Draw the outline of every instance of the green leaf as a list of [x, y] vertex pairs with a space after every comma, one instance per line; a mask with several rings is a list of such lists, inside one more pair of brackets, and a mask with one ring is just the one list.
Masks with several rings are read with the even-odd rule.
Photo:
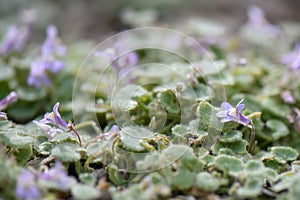
[[267, 126], [268, 127], [273, 131], [272, 136], [274, 140], [276, 140], [280, 139], [280, 138], [288, 135], [289, 133], [289, 131], [287, 127], [282, 121], [276, 120], [268, 120], [266, 124]]
[[154, 136], [154, 133], [151, 131], [143, 127], [137, 126], [131, 126], [123, 128], [120, 132], [120, 139], [126, 149], [139, 152], [139, 151], [143, 151], [147, 149], [143, 146], [140, 144], [142, 143], [144, 139], [151, 138]]
[[45, 142], [41, 143], [38, 147], [38, 152], [43, 155], [50, 155], [52, 148], [52, 143], [48, 142]]
[[87, 200], [97, 199], [100, 198], [101, 194], [101, 192], [99, 190], [92, 186], [80, 184], [75, 184], [71, 189], [71, 194], [72, 194], [74, 199], [78, 199]]
[[16, 149], [14, 152], [14, 156], [16, 157], [16, 161], [17, 161], [19, 165], [25, 165], [27, 161], [31, 158], [33, 152], [32, 151], [32, 147], [30, 146], [26, 146], [28, 147]]
[[197, 119], [190, 122], [189, 125], [185, 125], [179, 124], [175, 126], [172, 128], [172, 132], [175, 136], [180, 137], [203, 137], [207, 136], [208, 133], [203, 130], [203, 125], [202, 125], [200, 120], [198, 119]]
[[25, 130], [23, 126], [16, 126], [8, 128], [10, 126], [11, 126], [10, 122], [6, 121], [8, 122], [3, 122], [3, 128], [0, 129], [0, 137], [2, 140], [4, 144], [12, 146], [18, 148], [26, 148], [30, 145], [34, 143], [35, 139], [33, 137], [29, 136], [27, 136], [27, 130]]
[[161, 152], [165, 157], [166, 158], [170, 160], [168, 161], [173, 161], [173, 162], [177, 160], [181, 161], [181, 162], [185, 167], [190, 169], [192, 171], [200, 171], [203, 169], [204, 165], [204, 163], [198, 159], [194, 153], [193, 152], [192, 148], [185, 145], [181, 145], [180, 144], [176, 145], [171, 145], [165, 149]]
[[199, 103], [197, 110], [197, 114], [204, 124], [208, 127], [212, 127], [220, 131], [221, 131], [223, 127], [222, 123], [220, 123], [220, 120], [216, 117], [216, 113], [219, 109], [213, 106], [209, 103], [205, 101], [203, 101]]
[[[123, 172], [122, 170], [122, 172], [118, 170], [117, 166], [116, 166], [113, 164], [112, 164], [108, 166], [108, 174], [110, 181], [111, 181], [116, 185], [123, 185], [127, 184], [130, 180], [131, 179], [130, 174], [129, 177], [127, 176], [128, 174], [126, 174], [127, 172]], [[125, 173], [126, 175], [125, 177]], [[127, 178], [125, 178], [126, 176]]]
[[59, 144], [54, 147], [51, 152], [53, 155], [63, 162], [75, 162], [79, 160], [80, 160], [81, 156], [80, 153], [76, 152], [79, 150], [79, 146], [74, 144], [68, 143], [62, 143], [64, 144]]
[[285, 163], [288, 161], [292, 161], [297, 159], [298, 155], [299, 155], [297, 151], [290, 147], [278, 146], [280, 147], [273, 147], [271, 148], [271, 152], [276, 160], [280, 163], [284, 164]]
[[264, 165], [261, 161], [255, 160], [249, 160], [246, 164], [245, 169], [247, 173], [247, 174], [254, 175], [263, 175], [265, 173], [265, 169]]
[[244, 187], [242, 187], [237, 190], [237, 194], [242, 197], [250, 198], [254, 198], [258, 196], [261, 193], [263, 184], [263, 178], [261, 177], [253, 177], [251, 176], [247, 178]]
[[191, 172], [187, 169], [182, 167], [180, 167], [173, 175], [171, 178], [171, 184], [174, 189], [185, 190], [191, 188], [193, 184], [195, 178], [195, 174]]
[[180, 112], [180, 108], [179, 104], [175, 95], [172, 91], [173, 90], [167, 90], [165, 91], [160, 93], [159, 100], [163, 108], [167, 110], [170, 113], [175, 114]]
[[215, 167], [224, 172], [228, 172], [230, 174], [234, 176], [237, 176], [244, 168], [244, 163], [239, 159], [235, 157], [226, 155], [218, 155], [214, 161]]
[[50, 141], [56, 143], [77, 143], [77, 139], [76, 136], [72, 135], [72, 133], [68, 132], [62, 132], [64, 133], [60, 133], [56, 134], [53, 138], [52, 137]]
[[212, 148], [212, 150], [214, 154], [218, 154], [219, 150], [223, 148], [227, 148], [231, 149], [234, 153], [239, 154], [246, 154], [247, 152], [247, 148], [248, 142], [244, 140], [239, 140], [241, 141], [231, 142], [230, 143], [218, 141]]
[[[2, 66], [0, 68], [0, 82], [2, 81], [9, 80], [13, 77], [15, 73], [13, 68], [9, 66]], [[2, 63], [0, 64], [2, 65]]]
[[272, 183], [275, 183], [278, 179], [278, 175], [276, 171], [272, 169], [268, 168], [266, 168], [265, 171], [264, 175], [266, 179]]
[[284, 118], [290, 113], [290, 109], [289, 106], [285, 105], [286, 104], [281, 104], [277, 103], [274, 99], [268, 98], [266, 98], [262, 100], [261, 103], [264, 109], [270, 112], [274, 115], [279, 117]]
[[197, 66], [197, 70], [198, 70], [200, 76], [205, 76], [210, 75], [217, 74], [224, 69], [225, 69], [226, 65], [226, 64], [224, 60], [213, 60], [215, 61], [207, 60], [201, 60], [200, 62], [196, 62], [195, 61], [194, 66]]
[[26, 101], [34, 101], [42, 98], [46, 96], [46, 94], [47, 94], [45, 89], [41, 89], [37, 90], [36, 88], [32, 87], [18, 87], [16, 91], [18, 95], [19, 98]]
[[216, 191], [219, 187], [220, 185], [220, 181], [212, 175], [210, 173], [206, 172], [201, 172], [196, 175], [196, 187], [201, 190], [208, 192], [212, 192]]
[[137, 104], [138, 106], [137, 102], [132, 99], [139, 97], [140, 97], [143, 95], [147, 94], [147, 89], [146, 91], [143, 87], [136, 85], [129, 85], [120, 89], [115, 96], [114, 96], [111, 104], [113, 109], [115, 109], [120, 110], [124, 112], [127, 112], [136, 108]]
[[81, 182], [85, 184], [91, 185], [91, 186], [95, 185], [97, 180], [95, 176], [93, 174], [89, 173], [81, 173], [79, 176], [80, 183]]
[[0, 130], [4, 130], [8, 128], [12, 127], [12, 122], [7, 120], [3, 120], [5, 121], [0, 121]]
[[212, 89], [208, 86], [203, 84], [200, 84], [196, 85], [193, 89], [198, 101], [200, 101], [209, 100], [213, 98], [213, 93]]
[[300, 195], [300, 175], [298, 174], [294, 176], [291, 181], [291, 186], [289, 188], [289, 193], [287, 197], [288, 197], [288, 199], [294, 200], [298, 200]]
[[235, 142], [242, 140], [242, 133], [240, 131], [234, 130], [232, 131], [230, 131], [225, 133], [219, 137], [219, 141], [226, 143]]

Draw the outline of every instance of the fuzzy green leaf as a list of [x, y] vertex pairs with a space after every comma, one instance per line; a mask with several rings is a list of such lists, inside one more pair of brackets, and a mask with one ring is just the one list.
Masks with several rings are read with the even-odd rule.
[[235, 157], [226, 155], [218, 155], [214, 161], [215, 166], [220, 170], [224, 172], [228, 172], [230, 174], [235, 176], [239, 174], [244, 168], [244, 163], [239, 159]]
[[75, 162], [79, 160], [80, 160], [81, 156], [77, 151], [79, 148], [79, 146], [74, 144], [68, 143], [62, 143], [64, 144], [59, 144], [54, 147], [51, 152], [52, 154], [60, 160], [64, 162]]
[[144, 139], [153, 137], [154, 135], [155, 134], [151, 131], [145, 128], [138, 126], [129, 126], [131, 127], [126, 127], [121, 130], [120, 133], [120, 138], [125, 148], [129, 150], [136, 151], [142, 151], [146, 150], [146, 148], [140, 144], [142, 143]]
[[286, 125], [282, 122], [278, 120], [268, 120], [266, 124], [267, 126], [268, 127], [273, 131], [272, 136], [274, 140], [276, 140], [280, 139], [280, 138], [288, 135], [289, 133], [289, 131]]
[[285, 163], [288, 161], [291, 161], [296, 160], [299, 154], [298, 153], [296, 150], [290, 147], [286, 147], [281, 146], [277, 147], [273, 147], [271, 148], [271, 152], [276, 160], [279, 162], [284, 164]]
[[220, 181], [212, 175], [207, 172], [202, 172], [198, 174], [197, 173], [196, 180], [196, 187], [201, 190], [208, 192], [212, 192], [217, 190], [218, 189], [220, 185]]

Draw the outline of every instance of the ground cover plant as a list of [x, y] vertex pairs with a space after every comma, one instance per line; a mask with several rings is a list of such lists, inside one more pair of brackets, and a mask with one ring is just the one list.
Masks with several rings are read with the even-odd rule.
[[0, 59], [0, 199], [287, 199], [300, 199], [300, 164], [299, 160], [300, 142], [300, 25], [290, 23], [270, 24], [261, 8], [253, 6], [248, 9], [248, 21], [233, 33], [222, 24], [202, 18], [190, 18], [166, 28], [157, 21], [153, 12], [128, 10], [121, 18], [134, 29], [116, 34], [99, 43], [84, 40], [69, 44], [61, 40], [58, 28], [52, 24], [46, 27], [42, 42], [37, 45], [28, 42], [34, 34], [33, 24], [38, 20], [32, 11], [28, 11], [19, 24], [10, 28], [1, 36]]

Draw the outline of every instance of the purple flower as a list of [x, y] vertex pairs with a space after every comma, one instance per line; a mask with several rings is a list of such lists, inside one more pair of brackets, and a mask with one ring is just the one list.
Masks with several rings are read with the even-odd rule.
[[64, 65], [65, 64], [61, 61], [55, 58], [57, 54], [58, 55], [63, 55], [65, 52], [65, 47], [58, 42], [57, 35], [57, 30], [55, 26], [54, 25], [50, 25], [47, 29], [47, 37], [41, 48], [41, 57], [37, 60], [31, 62], [30, 70], [30, 74], [27, 80], [27, 84], [30, 86], [36, 86], [34, 87], [39, 88], [43, 85], [50, 86], [51, 82], [47, 74], [47, 70], [54, 74], [58, 73], [59, 71], [63, 69]]
[[54, 138], [55, 135], [59, 133], [62, 133], [62, 130], [60, 129], [54, 128], [46, 124], [38, 122], [39, 121], [33, 121], [41, 131], [43, 131], [46, 136], [50, 139]]
[[231, 104], [227, 103], [229, 102], [224, 102], [221, 104], [221, 108], [222, 110], [217, 113], [216, 112], [217, 117], [222, 118], [221, 122], [226, 123], [224, 122], [234, 121], [241, 124], [246, 125], [248, 125], [251, 121], [247, 118], [241, 114], [241, 110], [243, 110], [245, 106], [245, 104], [242, 104], [243, 100], [243, 98], [237, 105], [235, 109]]
[[295, 46], [293, 51], [282, 56], [281, 59], [281, 63], [286, 65], [290, 65], [289, 66], [292, 70], [296, 70], [300, 69], [300, 42], [297, 42]]
[[36, 177], [34, 173], [28, 170], [23, 170], [19, 176], [17, 180], [17, 182], [15, 192], [16, 197], [22, 199], [37, 199], [41, 196], [41, 192], [35, 183], [36, 181]]
[[12, 91], [14, 92], [12, 92], [0, 101], [0, 111], [4, 110], [5, 109], [11, 104], [17, 101], [18, 97], [16, 93], [17, 92]]
[[107, 59], [111, 62], [113, 67], [117, 74], [119, 78], [123, 76], [133, 68], [138, 62], [138, 57], [137, 53], [133, 52], [129, 52], [124, 54], [121, 53], [124, 51], [120, 42], [117, 42], [114, 46], [113, 48], [110, 48], [103, 51], [96, 51], [94, 54], [94, 55], [99, 57], [103, 57]]
[[39, 121], [39, 123], [44, 124], [51, 124], [56, 126], [63, 130], [69, 130], [68, 124], [62, 119], [60, 113], [58, 112], [59, 102], [58, 102], [54, 105], [53, 110], [51, 113], [47, 113], [43, 116], [45, 117]]
[[276, 26], [268, 23], [268, 22], [265, 17], [265, 15], [263, 11], [260, 7], [256, 6], [250, 6], [247, 13], [248, 15], [248, 24], [253, 28], [264, 32], [269, 35], [273, 36], [277, 36], [280, 32], [279, 28]]
[[42, 61], [36, 62], [38, 61], [32, 61], [30, 67], [30, 74], [27, 80], [27, 84], [30, 86], [36, 86], [34, 87], [39, 88], [43, 85], [47, 85], [48, 87], [51, 83], [51, 82], [49, 78], [46, 73], [46, 69], [44, 64]]
[[56, 162], [56, 163], [55, 167], [51, 168], [49, 171], [43, 172], [39, 175], [39, 180], [42, 181], [51, 182], [55, 184], [57, 184], [59, 190], [64, 191], [68, 190], [71, 182], [68, 176], [66, 171], [64, 170], [62, 165], [60, 162]]
[[35, 61], [31, 62], [30, 70], [30, 74], [27, 80], [27, 84], [30, 86], [36, 86], [34, 87], [39, 88], [43, 85], [50, 86], [51, 84], [51, 82], [47, 74], [47, 71], [51, 71], [54, 75], [64, 67], [64, 65], [61, 61], [57, 60], [41, 60], [39, 61]]
[[23, 26], [19, 27], [15, 26], [12, 26], [8, 31], [2, 44], [0, 49], [0, 53], [1, 55], [5, 55], [11, 52], [15, 51], [19, 51], [23, 49], [26, 44], [29, 37], [30, 32], [30, 28], [27, 26]]
[[46, 30], [47, 36], [41, 48], [42, 57], [46, 57], [54, 55], [60, 55], [58, 56], [64, 55], [66, 51], [66, 47], [64, 45], [60, 44], [59, 40], [57, 36], [58, 31], [57, 30], [56, 26], [52, 25], [49, 25]]
[[295, 102], [295, 100], [292, 95], [290, 91], [286, 90], [282, 92], [281, 95], [282, 98], [284, 102], [290, 104], [294, 104]]

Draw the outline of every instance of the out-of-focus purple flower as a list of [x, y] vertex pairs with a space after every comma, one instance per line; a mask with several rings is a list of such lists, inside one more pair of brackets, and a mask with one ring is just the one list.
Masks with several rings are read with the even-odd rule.
[[31, 62], [30, 70], [30, 74], [27, 80], [27, 84], [30, 86], [36, 86], [34, 87], [39, 88], [43, 85], [50, 86], [51, 82], [48, 76], [47, 75], [47, 71], [49, 71], [54, 74], [58, 73], [58, 72], [64, 68], [64, 63], [56, 58], [56, 55], [62, 55], [64, 54], [66, 50], [65, 46], [61, 45], [57, 37], [57, 30], [55, 26], [54, 25], [50, 25], [47, 29], [47, 37], [41, 48], [41, 56], [39, 60], [35, 60]]
[[43, 61], [32, 61], [30, 67], [30, 74], [27, 80], [27, 84], [30, 86], [36, 86], [34, 87], [39, 88], [43, 85], [47, 85], [48, 87], [51, 83], [50, 79], [49, 78], [46, 73], [46, 69]]
[[46, 30], [47, 36], [41, 48], [42, 57], [46, 57], [54, 55], [58, 55], [60, 56], [64, 55], [66, 51], [66, 47], [60, 43], [60, 42], [57, 36], [58, 32], [56, 26], [52, 25], [49, 25]]
[[292, 95], [290, 91], [286, 90], [287, 91], [283, 91], [281, 94], [281, 96], [284, 102], [290, 104], [294, 104], [295, 102], [295, 100]]
[[290, 68], [294, 70], [300, 69], [300, 42], [297, 42], [295, 46], [293, 51], [282, 56], [281, 59], [281, 63], [287, 65], [289, 65]]
[[11, 91], [9, 95], [8, 95], [0, 101], [0, 111], [4, 110], [5, 109], [11, 104], [17, 101], [18, 99], [17, 93], [13, 91], [12, 93]]
[[246, 23], [252, 27], [252, 28], [257, 29], [264, 32], [269, 35], [276, 36], [280, 33], [280, 31], [278, 27], [269, 23], [268, 22], [265, 17], [265, 15], [263, 11], [260, 7], [254, 5], [249, 7], [247, 12], [248, 16], [248, 23]]
[[223, 109], [217, 113], [216, 112], [217, 117], [222, 118], [221, 122], [226, 123], [224, 122], [234, 121], [241, 124], [246, 125], [248, 125], [251, 121], [247, 118], [241, 113], [241, 110], [243, 110], [245, 106], [245, 104], [242, 104], [243, 100], [243, 99], [237, 104], [236, 108], [227, 102], [223, 102], [221, 105], [221, 109]]
[[23, 26], [19, 27], [15, 26], [11, 26], [8, 31], [2, 44], [0, 49], [0, 53], [1, 55], [5, 55], [11, 52], [15, 51], [19, 51], [23, 49], [27, 42], [30, 34], [30, 28], [27, 26]]
[[47, 71], [51, 71], [54, 75], [64, 67], [64, 63], [58, 60], [41, 60], [39, 61], [32, 61], [31, 63], [30, 70], [30, 74], [27, 80], [27, 84], [30, 86], [36, 86], [34, 87], [39, 88], [43, 85], [44, 85], [48, 86], [51, 85], [51, 82], [47, 74]]
[[60, 113], [58, 112], [59, 102], [58, 102], [54, 105], [53, 110], [51, 113], [47, 113], [43, 116], [45, 117], [39, 121], [39, 123], [44, 124], [51, 124], [56, 126], [65, 131], [69, 129], [68, 125], [61, 117]]
[[56, 162], [56, 163], [55, 167], [51, 168], [49, 171], [43, 172], [39, 175], [39, 180], [44, 181], [51, 182], [55, 184], [57, 184], [59, 190], [64, 191], [68, 190], [70, 187], [70, 183], [71, 183], [66, 171], [64, 170], [63, 166], [60, 162]]
[[103, 51], [96, 51], [94, 54], [94, 55], [99, 57], [103, 57], [107, 59], [111, 62], [114, 69], [116, 71], [119, 78], [123, 76], [133, 68], [138, 62], [138, 56], [136, 52], [129, 52], [125, 54], [121, 55], [122, 49], [122, 44], [119, 42], [117, 42], [114, 46], [113, 48], [110, 48]]
[[35, 183], [36, 181], [36, 177], [34, 173], [28, 170], [23, 170], [19, 176], [18, 178], [16, 187], [15, 192], [16, 197], [22, 199], [37, 199], [41, 196], [41, 192]]

